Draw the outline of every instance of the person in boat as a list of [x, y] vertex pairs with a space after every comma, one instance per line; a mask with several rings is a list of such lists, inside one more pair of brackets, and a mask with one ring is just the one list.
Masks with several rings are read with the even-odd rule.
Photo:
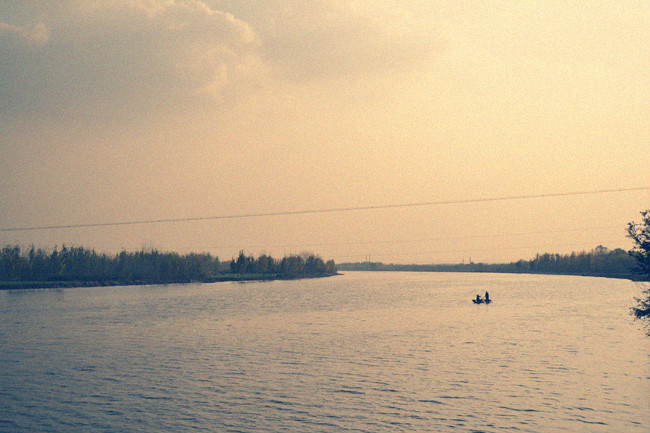
[[474, 302], [478, 304], [484, 301], [481, 298], [479, 294], [478, 295], [477, 293], [476, 298]]
[[490, 302], [490, 299], [489, 294], [486, 290], [485, 295], [485, 302], [488, 303]]

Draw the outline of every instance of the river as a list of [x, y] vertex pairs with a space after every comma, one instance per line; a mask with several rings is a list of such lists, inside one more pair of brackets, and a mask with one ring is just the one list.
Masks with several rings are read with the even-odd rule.
[[[650, 341], [628, 312], [642, 288], [627, 280], [566, 276], [443, 273], [381, 273], [347, 272], [341, 276], [322, 279], [288, 281], [6, 291], [0, 293], [0, 432], [15, 432], [399, 432], [429, 431], [434, 432], [650, 432]], [[475, 306], [470, 299], [488, 290], [494, 303]]]

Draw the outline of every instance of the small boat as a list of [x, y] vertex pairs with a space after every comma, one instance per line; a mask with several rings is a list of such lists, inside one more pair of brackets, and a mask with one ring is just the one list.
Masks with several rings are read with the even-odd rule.
[[492, 302], [492, 300], [488, 298], [489, 299], [485, 299], [478, 297], [473, 299], [472, 298], [472, 302], [476, 304], [484, 304], [482, 303], [488, 304]]

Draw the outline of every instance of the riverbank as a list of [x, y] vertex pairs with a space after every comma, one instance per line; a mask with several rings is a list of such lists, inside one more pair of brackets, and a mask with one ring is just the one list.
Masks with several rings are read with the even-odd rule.
[[358, 266], [346, 266], [346, 263], [338, 266], [341, 271], [362, 272], [413, 272], [436, 273], [460, 273], [493, 274], [497, 273], [502, 274], [535, 275], [575, 276], [620, 279], [643, 282], [644, 280], [640, 276], [633, 274], [605, 273], [591, 273], [569, 272], [535, 271], [488, 270], [466, 270], [444, 269], [420, 269], [416, 266], [406, 265], [395, 265], [397, 266], [387, 265], [385, 267], [372, 269]]
[[367, 262], [343, 263], [338, 265], [339, 270], [356, 271], [400, 271], [435, 272], [495, 273], [559, 275], [587, 276], [637, 280], [643, 279], [636, 271], [636, 259], [628, 252], [621, 249], [609, 250], [601, 245], [589, 252], [575, 252], [563, 255], [545, 253], [528, 260], [520, 260], [516, 262], [493, 264], [476, 262], [450, 264], [386, 264], [379, 262]]
[[305, 275], [293, 277], [289, 277], [275, 274], [245, 274], [241, 275], [229, 274], [221, 275], [206, 279], [189, 281], [185, 280], [157, 281], [79, 281], [75, 280], [69, 281], [0, 281], [0, 290], [56, 289], [71, 288], [94, 287], [129, 286], [146, 285], [190, 284], [193, 283], [205, 284], [223, 282], [237, 282], [291, 280], [321, 278], [342, 275], [338, 272], [333, 274]]
[[112, 256], [82, 247], [64, 247], [50, 251], [35, 248], [23, 249], [19, 246], [6, 246], [0, 250], [0, 290], [23, 289], [114, 286], [119, 285], [146, 285], [159, 284], [206, 283], [229, 281], [250, 281], [281, 280], [322, 277], [336, 275], [337, 267], [333, 260], [325, 261], [315, 254], [290, 255], [278, 260], [265, 254], [256, 258], [241, 251], [238, 257], [224, 263], [208, 253], [197, 253], [181, 254], [174, 252], [161, 252], [154, 249], [135, 252], [124, 251]]

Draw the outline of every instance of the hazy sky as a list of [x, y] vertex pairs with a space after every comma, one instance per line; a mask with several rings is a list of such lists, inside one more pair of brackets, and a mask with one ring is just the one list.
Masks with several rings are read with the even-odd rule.
[[[375, 1], [105, 0], [3, 0], [0, 4], [0, 229], [20, 227], [197, 217], [428, 202], [650, 186], [650, 3], [646, 1]], [[474, 261], [494, 262], [534, 257], [535, 253], [589, 250], [598, 245], [629, 248], [624, 226], [650, 205], [650, 193], [646, 191], [266, 217], [32, 231], [0, 231], [0, 242], [50, 248], [56, 244], [81, 245], [108, 252], [152, 246], [161, 250], [208, 251], [227, 261], [242, 248], [249, 254], [311, 251], [340, 262], [366, 260], [414, 263]]]

